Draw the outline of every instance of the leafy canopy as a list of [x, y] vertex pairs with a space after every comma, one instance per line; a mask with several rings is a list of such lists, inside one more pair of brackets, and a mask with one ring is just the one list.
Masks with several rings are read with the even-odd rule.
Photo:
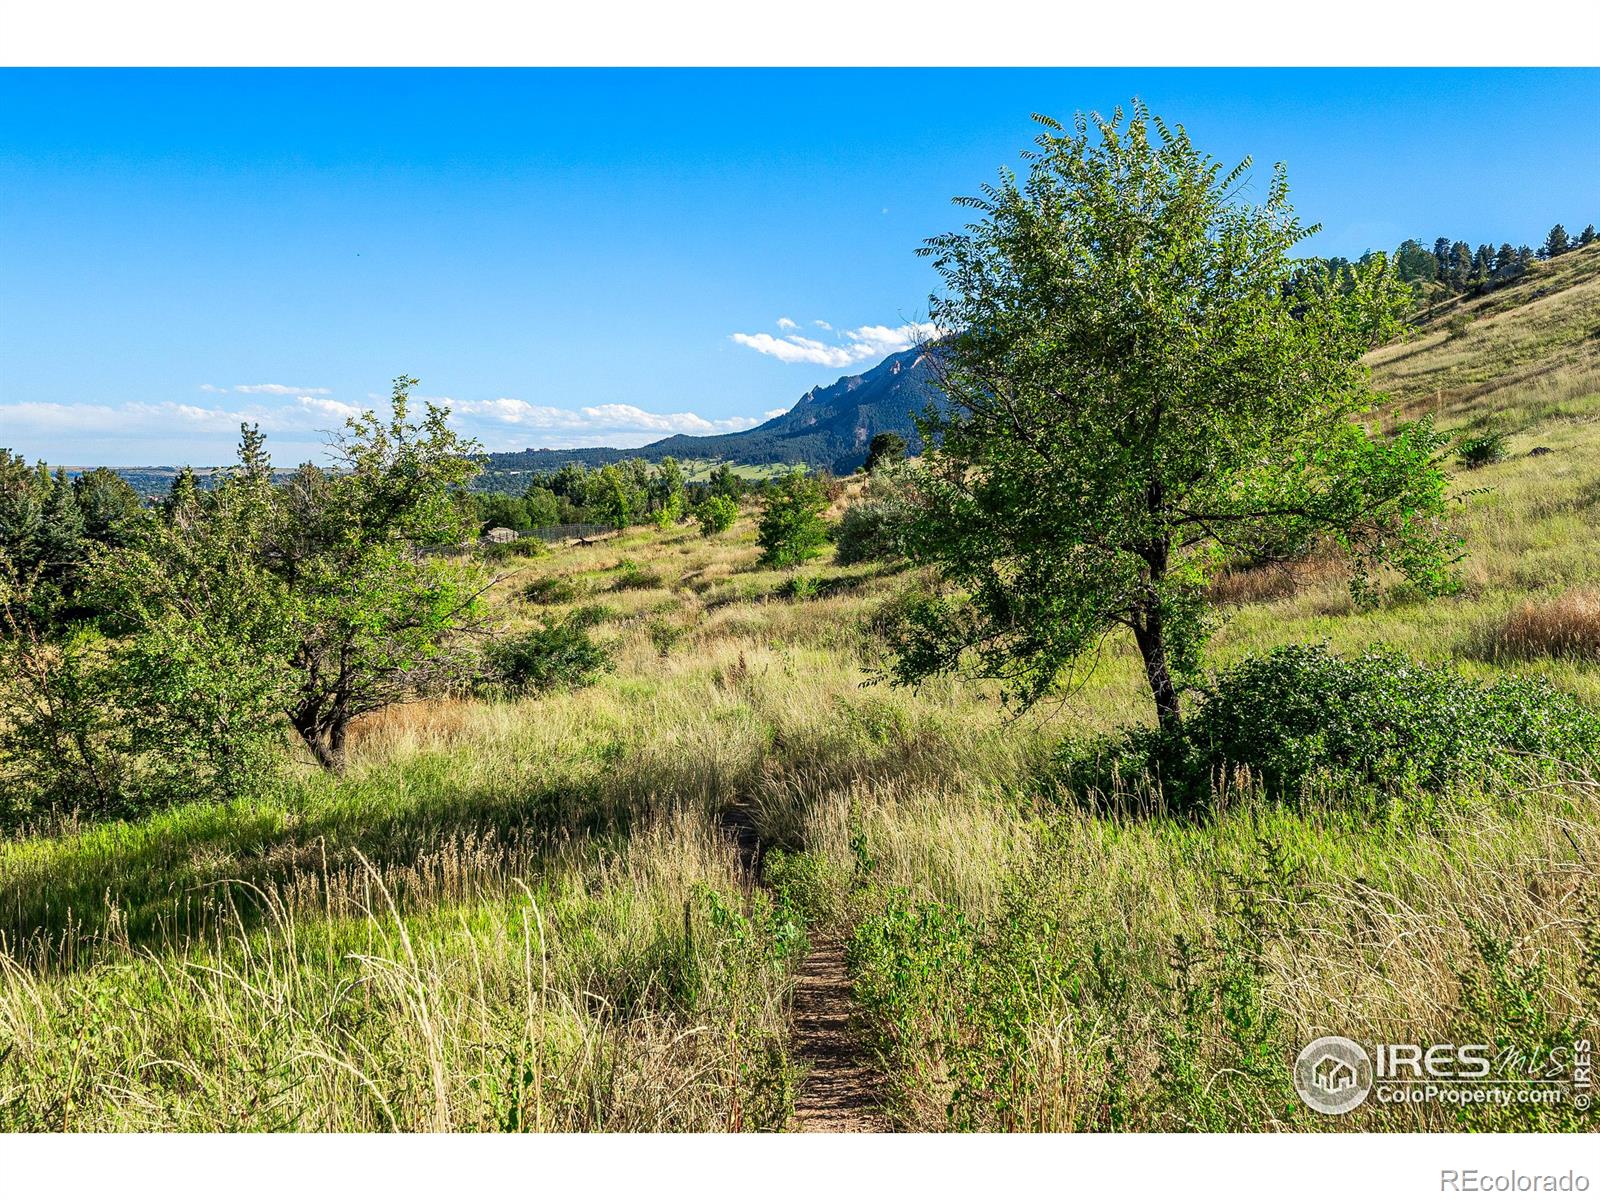
[[460, 632], [477, 618], [482, 584], [476, 567], [425, 553], [429, 547], [458, 545], [476, 533], [476, 511], [461, 489], [477, 469], [471, 445], [448, 428], [448, 411], [430, 404], [419, 421], [410, 416], [409, 392], [417, 381], [403, 376], [395, 382], [387, 421], [371, 411], [351, 420], [334, 441], [335, 470], [306, 465], [275, 484], [261, 434], [245, 428], [236, 469], [211, 493], [181, 486], [127, 554], [106, 558], [105, 578], [119, 590], [119, 609], [136, 617], [137, 644], [149, 644], [152, 680], [159, 662], [194, 663], [190, 676], [169, 678], [164, 691], [174, 705], [197, 693], [205, 672], [237, 673], [257, 711], [283, 714], [321, 765], [335, 770], [343, 766], [345, 733], [354, 718], [430, 689], [462, 665], [454, 653]]
[[722, 533], [729, 529], [737, 519], [739, 511], [738, 505], [735, 500], [723, 495], [711, 494], [703, 501], [695, 512], [703, 535], [709, 537]]
[[913, 608], [901, 633], [895, 676], [903, 683], [959, 667], [1004, 680], [1012, 703], [1028, 706], [1056, 687], [1063, 671], [1118, 627], [1133, 632], [1163, 725], [1178, 723], [1180, 683], [1196, 665], [1206, 630], [1201, 591], [1208, 572], [1229, 558], [1278, 558], [1327, 539], [1350, 554], [1357, 592], [1369, 596], [1372, 570], [1390, 563], [1428, 591], [1447, 587], [1449, 554], [1438, 523], [1447, 480], [1436, 464], [1442, 439], [1425, 423], [1377, 438], [1354, 419], [1374, 404], [1361, 355], [1395, 329], [1407, 295], [1381, 256], [1331, 272], [1297, 262], [1291, 251], [1313, 231], [1294, 217], [1283, 167], [1274, 169], [1257, 203], [1247, 202], [1249, 159], [1228, 171], [1136, 103], [1129, 119], [1079, 116], [1070, 131], [1043, 116], [1025, 180], [1006, 173], [978, 197], [959, 199], [974, 221], [924, 244], [945, 287], [931, 302], [932, 324], [951, 331], [936, 353], [948, 407], [923, 419], [928, 457], [915, 485], [922, 501], [906, 540], [912, 557], [941, 569], [950, 592]]
[[763, 549], [761, 561], [764, 565], [786, 567], [796, 566], [818, 555], [828, 540], [827, 526], [820, 516], [828, 502], [825, 490], [818, 481], [797, 470], [790, 472], [768, 490], [758, 528], [758, 541]]

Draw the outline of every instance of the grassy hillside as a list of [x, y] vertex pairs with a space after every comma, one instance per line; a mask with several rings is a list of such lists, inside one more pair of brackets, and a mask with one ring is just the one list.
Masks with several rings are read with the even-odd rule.
[[[918, 582], [907, 570], [820, 561], [796, 573], [760, 569], [749, 512], [727, 535], [645, 531], [531, 560], [496, 593], [512, 628], [590, 605], [617, 669], [583, 690], [523, 700], [450, 699], [396, 708], [361, 723], [342, 780], [298, 763], [275, 788], [230, 808], [197, 805], [130, 823], [62, 830], [0, 845], [0, 1129], [790, 1129], [808, 1109], [807, 1051], [796, 1033], [794, 976], [810, 955], [842, 954], [854, 985], [853, 1035], [877, 1069], [869, 1102], [889, 1125], [920, 1129], [1403, 1129], [1592, 1127], [1569, 1109], [1366, 1105], [1341, 1118], [1319, 1117], [1296, 1102], [1287, 1067], [1310, 1037], [1569, 1040], [1600, 1022], [1600, 789], [1582, 782], [1366, 813], [1266, 805], [1245, 792], [1205, 821], [1107, 815], [1047, 795], [1037, 782], [1062, 736], [1150, 719], [1132, 648], [1112, 645], [1058, 706], [1008, 721], [989, 686], [949, 681], [911, 694], [875, 682], [881, 606]], [[1384, 642], [1475, 676], [1534, 671], [1600, 706], [1600, 662], [1539, 629], [1581, 633], [1600, 558], [1600, 245], [1538, 267], [1517, 287], [1433, 315], [1409, 340], [1373, 354], [1375, 377], [1403, 414], [1432, 413], [1449, 429], [1508, 433], [1509, 458], [1458, 476], [1454, 523], [1467, 541], [1460, 594], [1427, 602], [1393, 587], [1375, 609], [1358, 611], [1327, 563], [1236, 573], [1217, 582], [1215, 664], [1284, 642], [1325, 641], [1344, 651]]]

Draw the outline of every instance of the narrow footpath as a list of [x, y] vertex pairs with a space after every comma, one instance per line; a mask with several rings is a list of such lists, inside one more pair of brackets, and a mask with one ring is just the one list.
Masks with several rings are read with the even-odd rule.
[[[795, 1103], [795, 1132], [888, 1132], [878, 1099], [880, 1078], [853, 1027], [854, 1001], [841, 945], [835, 940], [818, 938], [797, 971], [790, 1014], [793, 1056], [807, 1068]], [[736, 805], [723, 811], [721, 824], [737, 846], [742, 869], [751, 886], [761, 886], [759, 837], [753, 817], [746, 808]]]

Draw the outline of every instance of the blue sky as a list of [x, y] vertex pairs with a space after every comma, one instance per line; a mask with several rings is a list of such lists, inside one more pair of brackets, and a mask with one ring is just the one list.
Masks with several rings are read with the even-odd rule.
[[461, 427], [491, 448], [641, 444], [669, 433], [743, 429], [790, 405], [808, 388], [866, 368], [910, 337], [934, 280], [915, 246], [962, 221], [948, 201], [992, 178], [1033, 136], [1028, 113], [1107, 109], [1136, 95], [1219, 158], [1286, 162], [1298, 212], [1326, 226], [1309, 250], [1352, 255], [1411, 237], [1536, 243], [1555, 220], [1575, 229], [1600, 217], [1600, 160], [1593, 131], [1600, 108], [1600, 71], [1426, 70], [364, 70], [0, 71], [0, 445], [55, 463], [125, 465], [228, 461], [241, 417], [260, 421], [280, 464], [317, 456], [323, 434], [405, 372], [422, 378], [421, 394], [451, 399]]

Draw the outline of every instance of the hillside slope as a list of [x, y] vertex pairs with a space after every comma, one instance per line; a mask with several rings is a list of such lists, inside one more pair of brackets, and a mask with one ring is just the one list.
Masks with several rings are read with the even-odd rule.
[[1375, 386], [1398, 403], [1397, 413], [1408, 418], [1432, 413], [1444, 428], [1498, 429], [1511, 434], [1550, 421], [1593, 417], [1600, 384], [1600, 242], [1534, 266], [1524, 278], [1479, 298], [1464, 297], [1431, 312], [1408, 337], [1369, 355]]

